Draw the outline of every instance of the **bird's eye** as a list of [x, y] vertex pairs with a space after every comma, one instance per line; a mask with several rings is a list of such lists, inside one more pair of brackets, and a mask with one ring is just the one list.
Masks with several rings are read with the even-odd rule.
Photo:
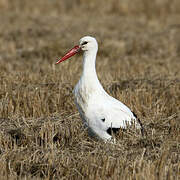
[[81, 44], [84, 45], [88, 43], [87, 41], [86, 41]]

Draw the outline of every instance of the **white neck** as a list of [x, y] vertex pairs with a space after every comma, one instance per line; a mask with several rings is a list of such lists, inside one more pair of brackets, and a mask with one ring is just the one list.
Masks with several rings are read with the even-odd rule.
[[96, 72], [95, 64], [96, 62], [96, 58], [97, 50], [91, 50], [89, 51], [85, 51], [83, 55], [83, 70], [81, 78], [81, 83], [87, 87], [85, 88], [89, 88], [95, 90], [93, 91], [103, 90], [103, 88], [98, 79]]

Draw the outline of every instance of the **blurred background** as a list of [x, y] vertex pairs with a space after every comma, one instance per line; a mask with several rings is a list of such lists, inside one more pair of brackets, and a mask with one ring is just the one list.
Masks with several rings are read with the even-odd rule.
[[[86, 179], [128, 179], [162, 179], [178, 179], [179, 165], [179, 150], [180, 90], [180, 0], [94, 0], [89, 1], [77, 0], [0, 0], [0, 127], [0, 170], [0, 179], [13, 179], [17, 178], [36, 179], [44, 178], [49, 179]], [[82, 69], [82, 54], [75, 56], [70, 60], [55, 66], [55, 62], [71, 48], [78, 43], [79, 39], [86, 35], [91, 35], [97, 39], [99, 46], [97, 61], [97, 72], [100, 80], [107, 92], [127, 105], [136, 113], [143, 123], [147, 132], [147, 137], [142, 137], [133, 133], [120, 133], [117, 139], [117, 145], [107, 144], [89, 139], [86, 130], [84, 130], [76, 108], [74, 104], [72, 90], [80, 77]]]

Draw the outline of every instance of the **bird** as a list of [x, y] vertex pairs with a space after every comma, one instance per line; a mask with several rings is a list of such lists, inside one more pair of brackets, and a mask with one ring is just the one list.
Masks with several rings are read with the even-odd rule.
[[105, 141], [110, 141], [113, 139], [112, 135], [120, 129], [127, 129], [128, 125], [134, 124], [136, 129], [143, 129], [143, 126], [141, 122], [133, 112], [124, 104], [118, 100], [111, 96], [105, 91], [98, 78], [96, 71], [96, 58], [98, 50], [98, 44], [95, 38], [91, 36], [83, 36], [79, 41], [79, 45], [77, 45], [66, 53], [63, 57], [56, 62], [56, 65], [68, 59], [76, 54], [81, 51], [83, 51], [83, 70], [80, 79], [76, 85], [73, 91], [75, 98], [75, 103], [76, 105], [83, 123], [88, 130], [88, 134], [92, 137], [96, 137]]

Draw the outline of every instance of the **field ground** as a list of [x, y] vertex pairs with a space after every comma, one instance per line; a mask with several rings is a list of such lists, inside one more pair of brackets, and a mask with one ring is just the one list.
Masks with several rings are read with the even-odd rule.
[[[23, 0], [0, 0], [0, 117], [0, 179], [75, 179], [118, 179], [144, 179], [159, 180], [163, 179], [174, 180], [180, 178], [180, 54], [180, 0], [175, 0], [132, 0], [113, 0], [105, 2], [101, 0], [97, 1], [69, 0], [41, 0], [35, 1]], [[97, 70], [100, 81], [109, 94], [120, 100], [128, 106], [136, 113], [143, 123], [147, 132], [145, 138], [137, 133], [120, 131], [116, 138], [117, 144], [104, 143], [88, 137], [86, 129], [84, 129], [73, 100], [72, 91], [81, 74], [82, 54], [74, 57], [70, 60], [55, 66], [56, 60], [77, 43], [83, 35], [91, 35], [96, 37], [99, 43], [99, 51], [97, 59]]]

